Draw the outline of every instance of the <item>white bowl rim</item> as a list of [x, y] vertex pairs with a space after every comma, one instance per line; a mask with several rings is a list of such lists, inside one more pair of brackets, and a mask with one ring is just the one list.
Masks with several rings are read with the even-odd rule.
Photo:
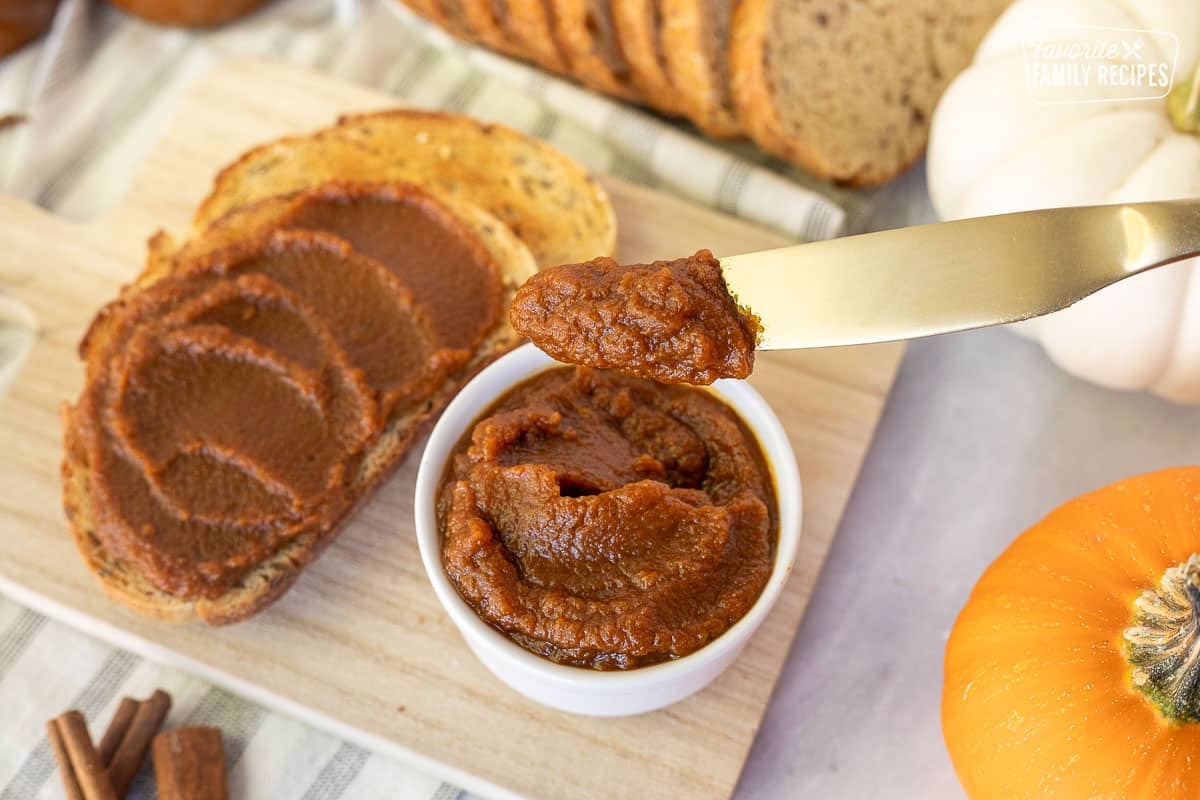
[[[691, 654], [669, 661], [628, 670], [601, 671], [556, 663], [524, 648], [485, 622], [461, 597], [443, 570], [435, 500], [448, 456], [464, 432], [504, 391], [546, 369], [563, 366], [529, 343], [509, 352], [474, 377], [447, 406], [431, 433], [420, 462], [415, 486], [414, 515], [422, 563], [440, 603], [463, 634], [489, 646], [490, 656], [501, 658], [530, 676], [559, 687], [615, 693], [622, 690], [641, 691], [672, 682], [721, 658], [729, 648], [740, 648], [771, 611], [792, 572], [801, 535], [802, 489], [794, 451], [780, 421], [760, 394], [744, 380], [720, 380], [710, 388], [737, 412], [759, 441], [774, 477], [779, 519], [775, 563], [763, 591], [748, 612], [721, 635]], [[516, 380], [493, 384], [497, 373], [517, 372]], [[468, 407], [472, 408], [462, 426], [451, 424]]]

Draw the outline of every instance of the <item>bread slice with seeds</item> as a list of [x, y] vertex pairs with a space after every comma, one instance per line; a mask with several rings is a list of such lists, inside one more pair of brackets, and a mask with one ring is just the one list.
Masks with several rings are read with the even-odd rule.
[[668, 76], [660, 35], [661, 16], [657, 0], [610, 0], [612, 21], [634, 85], [647, 104], [665, 114], [678, 115], [684, 112], [679, 93]]
[[500, 53], [523, 60], [534, 60], [533, 53], [521, 43], [508, 27], [507, 6], [503, 0], [458, 0], [461, 10], [463, 23], [470, 37], [475, 41]]
[[569, 69], [570, 74], [586, 86], [623, 100], [638, 101], [641, 97], [634, 86], [621, 44], [617, 37], [609, 0], [547, 0], [552, 9], [554, 32]]
[[334, 126], [307, 135], [288, 137], [254, 148], [219, 174], [212, 191], [199, 208], [194, 220], [192, 238], [199, 238], [207, 227], [231, 210], [268, 197], [304, 190], [335, 180], [354, 182], [406, 181], [418, 184], [440, 197], [457, 197], [488, 212], [509, 228], [529, 247], [539, 267], [578, 262], [613, 253], [616, 243], [616, 217], [606, 192], [588, 173], [553, 147], [509, 128], [447, 113], [401, 110], [346, 116]]
[[733, 110], [733, 103], [729, 85], [728, 45], [734, 0], [656, 0], [659, 4], [662, 21], [661, 34], [662, 46], [669, 75], [673, 85], [678, 88], [687, 115], [697, 127], [710, 136], [723, 139], [736, 137], [741, 131]]
[[917, 160], [925, 148], [933, 107], [952, 78], [969, 64], [976, 46], [1010, 0], [965, 0], [956, 4], [933, 0], [741, 0], [735, 10], [729, 58], [732, 91], [739, 122], [761, 147], [803, 167], [818, 176], [855, 186], [877, 185], [897, 175]]
[[496, 15], [521, 48], [529, 54], [530, 60], [549, 71], [558, 74], [566, 74], [568, 66], [554, 35], [552, 11], [548, 6], [549, 0], [493, 0], [503, 6], [503, 10]]
[[433, 23], [452, 33], [451, 23], [446, 17], [440, 0], [389, 0], [399, 3], [415, 14], [423, 19]]

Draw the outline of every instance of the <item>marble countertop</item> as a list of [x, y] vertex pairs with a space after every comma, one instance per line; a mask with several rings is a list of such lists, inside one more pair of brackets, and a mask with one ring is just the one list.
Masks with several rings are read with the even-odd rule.
[[[955, 618], [983, 569], [1012, 539], [1066, 499], [1129, 475], [1197, 461], [1200, 456], [1200, 409], [1178, 406], [1149, 395], [1114, 392], [1076, 380], [1053, 366], [1036, 345], [1004, 330], [992, 329], [913, 342], [908, 351], [840, 529], [735, 794], [738, 799], [891, 797], [930, 800], [963, 797], [941, 739], [939, 715], [944, 643]], [[923, 221], [929, 214], [916, 172], [876, 205], [876, 219], [862, 224], [874, 228]]]

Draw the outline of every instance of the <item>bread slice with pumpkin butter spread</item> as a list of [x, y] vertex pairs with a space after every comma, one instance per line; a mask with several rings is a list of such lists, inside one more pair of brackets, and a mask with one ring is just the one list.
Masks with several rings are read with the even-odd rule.
[[336, 125], [307, 135], [287, 137], [254, 148], [219, 174], [214, 186], [194, 217], [193, 238], [201, 235], [206, 228], [226, 213], [264, 198], [308, 189], [335, 180], [355, 182], [405, 181], [417, 184], [438, 195], [458, 197], [488, 212], [505, 224], [528, 246], [539, 266], [573, 263], [613, 253], [616, 242], [616, 218], [605, 190], [580, 166], [546, 143], [501, 125], [489, 124], [447, 113], [401, 110], [343, 116]]
[[[326, 186], [260, 207], [223, 221], [219, 242], [173, 249], [165, 236], [157, 236], [146, 272], [95, 319], [80, 348], [87, 370], [80, 400], [65, 409], [64, 501], [78, 548], [110, 597], [142, 613], [173, 622], [233, 623], [249, 617], [281, 596], [383, 478], [399, 463], [423, 427], [475, 372], [519, 341], [505, 319], [514, 288], [533, 272], [533, 259], [510, 234], [480, 237], [472, 227], [503, 228], [481, 211], [469, 225], [433, 196], [413, 186]], [[419, 275], [431, 257], [448, 273], [442, 280]], [[472, 296], [445, 303], [452, 286], [472, 286]], [[480, 325], [463, 326], [462, 305]], [[407, 257], [402, 245], [423, 250]]]

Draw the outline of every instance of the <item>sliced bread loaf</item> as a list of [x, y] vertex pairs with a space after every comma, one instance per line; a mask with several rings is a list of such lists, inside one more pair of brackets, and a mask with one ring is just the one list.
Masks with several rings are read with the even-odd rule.
[[616, 241], [616, 217], [605, 191], [579, 166], [551, 146], [509, 128], [444, 113], [401, 110], [343, 117], [337, 125], [308, 135], [284, 138], [255, 148], [219, 174], [212, 191], [196, 213], [192, 238], [198, 238], [208, 226], [231, 210], [268, 197], [304, 190], [335, 180], [355, 182], [407, 181], [418, 184], [441, 197], [457, 197], [494, 215], [528, 246], [539, 266], [574, 263], [614, 252]]
[[953, 4], [930, 0], [741, 0], [735, 12], [728, 64], [739, 122], [761, 147], [802, 166], [817, 176], [853, 185], [874, 185], [892, 178], [917, 160], [925, 147], [933, 107], [950, 80], [968, 64], [979, 41], [1010, 0], [967, 0]]

